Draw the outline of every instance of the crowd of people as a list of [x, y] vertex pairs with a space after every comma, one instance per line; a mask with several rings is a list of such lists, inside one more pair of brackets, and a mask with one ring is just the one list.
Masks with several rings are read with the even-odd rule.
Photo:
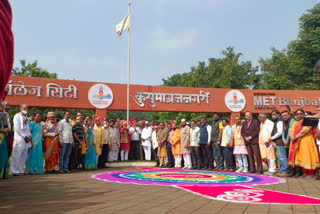
[[[213, 121], [210, 125], [204, 117], [199, 121], [187, 121], [183, 119], [179, 121], [150, 122], [146, 121], [111, 119], [102, 118], [95, 114], [92, 118], [79, 113], [72, 119], [70, 112], [65, 112], [63, 120], [57, 122], [55, 112], [48, 112], [46, 121], [41, 121], [42, 115], [38, 113], [32, 113], [28, 119], [28, 105], [20, 105], [20, 112], [15, 115], [11, 121], [7, 107], [7, 102], [3, 102], [0, 106], [0, 172], [1, 178], [7, 178], [8, 174], [15, 175], [53, 173], [69, 173], [76, 169], [90, 170], [100, 168], [106, 168], [106, 162], [133, 160], [155, 160], [156, 167], [179, 168], [199, 170], [209, 170], [230, 172], [266, 174], [270, 176], [291, 177], [319, 178], [320, 122], [317, 126], [301, 126], [305, 117], [320, 118], [320, 107], [316, 108], [316, 114], [299, 109], [294, 112], [273, 110], [271, 113], [272, 119], [268, 119], [268, 115], [263, 113], [259, 114], [258, 119], [254, 119], [250, 112], [246, 112], [243, 120], [239, 117], [233, 118], [235, 123], [231, 125], [229, 119], [220, 119], [218, 112], [213, 114]], [[11, 164], [9, 169], [9, 157], [11, 157]]]

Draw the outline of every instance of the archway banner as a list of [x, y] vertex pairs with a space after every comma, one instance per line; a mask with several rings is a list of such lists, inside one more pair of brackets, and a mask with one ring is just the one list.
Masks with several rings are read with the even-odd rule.
[[[185, 112], [210, 112], [229, 113], [250, 111], [254, 113], [269, 112], [275, 109], [281, 110], [285, 110], [287, 105], [293, 110], [300, 108], [310, 111], [314, 111], [316, 106], [320, 105], [320, 91], [304, 90], [258, 90], [236, 89], [199, 88], [183, 87], [174, 87], [141, 85], [130, 85], [130, 111]], [[69, 80], [39, 78], [16, 76], [11, 76], [9, 83], [9, 90], [7, 99], [11, 105], [16, 105], [25, 104], [36, 107], [65, 108], [88, 109], [95, 109], [100, 106], [100, 109], [126, 111], [126, 84], [103, 83]]]

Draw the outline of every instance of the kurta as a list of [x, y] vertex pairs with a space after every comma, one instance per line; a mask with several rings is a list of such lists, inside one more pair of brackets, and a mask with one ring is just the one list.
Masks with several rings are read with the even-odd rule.
[[261, 157], [263, 159], [268, 159], [269, 155], [267, 154], [269, 153], [267, 148], [264, 143], [268, 141], [271, 136], [271, 135], [273, 128], [273, 122], [267, 119], [265, 122], [260, 124], [259, 141], [259, 145]]
[[96, 154], [100, 155], [102, 151], [102, 146], [101, 146], [104, 142], [104, 137], [103, 130], [101, 126], [97, 126], [97, 124], [94, 125], [94, 129], [96, 136], [96, 144], [94, 145], [95, 151]]
[[109, 145], [110, 141], [110, 128], [109, 127], [107, 128], [103, 128], [104, 138], [104, 144], [105, 144]]
[[130, 136], [128, 131], [125, 127], [121, 127], [120, 130], [120, 149], [122, 150], [126, 150], [126, 151], [130, 150]]
[[43, 128], [41, 123], [35, 124], [34, 122], [30, 122], [29, 125], [32, 137], [32, 148], [28, 150], [28, 156], [26, 164], [26, 171], [30, 174], [43, 174], [43, 142], [42, 144], [43, 136]]
[[157, 138], [159, 146], [158, 149], [158, 154], [157, 152], [158, 157], [167, 157], [167, 151], [165, 141], [166, 143], [167, 135], [167, 129], [163, 128], [165, 129], [159, 129], [157, 133]]
[[153, 149], [159, 148], [158, 147], [158, 142], [157, 135], [157, 131], [154, 130], [152, 133], [152, 137], [151, 135], [152, 141], [152, 145]]
[[110, 127], [109, 134], [110, 134], [110, 138], [108, 139], [110, 139], [109, 144], [110, 142], [109, 146], [110, 144], [110, 151], [117, 151], [118, 149], [118, 142], [116, 136], [116, 128], [114, 128]]
[[28, 118], [20, 113], [17, 113], [14, 117], [13, 121], [14, 125], [14, 135], [13, 150], [11, 163], [10, 172], [12, 174], [23, 174], [24, 172], [24, 166], [26, 162], [28, 148], [32, 147], [31, 146], [31, 143], [26, 143], [25, 138], [31, 136], [28, 123]]
[[181, 150], [180, 135], [180, 130], [178, 129], [174, 130], [173, 129], [170, 133], [169, 137], [169, 141], [172, 146], [172, 154], [175, 155], [181, 154]]
[[232, 133], [234, 141], [234, 149], [233, 154], [248, 154], [245, 144], [244, 140], [241, 134], [242, 125], [238, 125], [234, 124], [232, 127]]
[[[300, 138], [300, 140], [298, 148], [296, 151], [295, 164], [305, 169], [314, 170], [319, 167], [320, 167], [319, 158], [314, 136], [312, 134], [312, 127], [302, 127], [302, 130], [306, 130], [307, 134]], [[300, 121], [301, 124], [303, 122], [301, 121]], [[300, 122], [295, 124], [297, 125]], [[291, 126], [294, 127], [294, 126], [295, 125]]]
[[187, 147], [187, 148], [184, 147], [189, 146], [190, 146], [190, 127], [186, 125], [185, 126], [181, 128], [180, 133], [181, 150], [181, 154], [187, 154], [191, 153], [191, 149]]
[[[57, 129], [56, 125], [51, 123], [52, 122], [47, 122], [43, 124], [44, 136], [44, 152], [46, 152], [49, 148], [53, 140], [54, 140]], [[45, 161], [45, 169], [48, 170], [54, 167], [55, 167], [58, 162], [59, 158], [59, 146], [58, 141], [56, 141], [51, 155], [48, 160]]]

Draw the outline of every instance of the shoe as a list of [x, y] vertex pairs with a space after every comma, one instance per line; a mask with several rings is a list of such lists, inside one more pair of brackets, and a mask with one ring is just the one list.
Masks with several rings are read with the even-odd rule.
[[288, 173], [278, 173], [277, 176], [280, 177], [288, 177]]
[[295, 175], [295, 173], [291, 172], [290, 172], [287, 177], [294, 177]]
[[212, 172], [213, 168], [214, 167], [208, 167], [210, 168], [207, 170], [211, 170]]
[[208, 168], [206, 167], [204, 167], [203, 170], [208, 170]]
[[155, 166], [154, 164], [154, 167], [158, 167], [160, 166], [156, 164]]
[[188, 170], [191, 170], [193, 168], [191, 167], [187, 167]]
[[251, 174], [254, 174], [258, 171], [253, 170], [255, 171], [250, 171]]
[[183, 169], [187, 169], [189, 167], [185, 166], [184, 165]]
[[197, 170], [201, 170], [201, 167], [198, 167]]
[[275, 174], [275, 172], [273, 172], [267, 171], [265, 174], [265, 175], [270, 176], [274, 176]]
[[304, 178], [306, 179], [314, 179], [315, 177], [316, 176], [309, 175]]
[[244, 170], [242, 168], [238, 168], [240, 169], [236, 170], [237, 173], [240, 173]]
[[228, 169], [228, 172], [235, 172], [235, 170], [233, 169]]
[[66, 172], [62, 170], [59, 170], [60, 175], [61, 174], [64, 174]]
[[291, 177], [296, 178], [297, 178], [302, 176], [303, 175], [298, 173], [296, 174], [293, 176]]
[[301, 178], [306, 178], [308, 176], [304, 174], [299, 177]]
[[245, 169], [241, 172], [245, 173], [248, 173], [248, 169]]
[[221, 171], [225, 172], [228, 172], [228, 169], [224, 169]]
[[68, 170], [66, 170], [63, 172], [70, 173], [72, 172]]

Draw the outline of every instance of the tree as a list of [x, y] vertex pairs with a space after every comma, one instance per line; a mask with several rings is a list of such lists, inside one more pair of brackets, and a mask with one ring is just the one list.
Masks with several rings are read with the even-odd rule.
[[[241, 53], [235, 53], [234, 47], [229, 47], [222, 51], [223, 58], [210, 58], [207, 66], [205, 62], [199, 62], [197, 67], [192, 67], [190, 72], [181, 74], [175, 74], [168, 78], [163, 80], [163, 85], [168, 86], [197, 87], [208, 88], [231, 88], [235, 89], [258, 88], [259, 86], [260, 75], [258, 73], [258, 67], [253, 67], [250, 61], [240, 61]], [[211, 122], [212, 115], [207, 113], [182, 113], [163, 112], [159, 113], [154, 113], [152, 116], [160, 121], [167, 121], [174, 120], [179, 121], [183, 118], [189, 121], [194, 120], [198, 122], [202, 116], [208, 118], [208, 122]]]
[[299, 22], [300, 29], [297, 40], [292, 41], [288, 44], [287, 48], [280, 51], [274, 48], [271, 49], [272, 55], [270, 58], [260, 59], [260, 63], [262, 68], [262, 76], [261, 89], [320, 89], [320, 80], [319, 75], [315, 72], [314, 67], [315, 63], [320, 59], [320, 2], [300, 17]]
[[16, 68], [13, 69], [12, 74], [15, 75], [20, 76], [35, 77], [48, 78], [57, 79], [57, 74], [55, 73], [50, 73], [46, 70], [39, 67], [37, 61], [32, 62], [34, 63], [28, 63], [27, 65], [25, 60], [20, 60], [21, 68], [16, 67]]
[[240, 89], [251, 88], [257, 88], [258, 86], [260, 77], [258, 73], [258, 67], [253, 67], [250, 61], [240, 62], [240, 58], [243, 53], [234, 53], [234, 47], [228, 47], [227, 49], [222, 51], [223, 58], [211, 58], [210, 57], [208, 67], [205, 62], [199, 62], [197, 67], [192, 67], [190, 72], [181, 74], [175, 74], [168, 78], [163, 80], [163, 85], [168, 86], [200, 87], [213, 88], [236, 88]]

